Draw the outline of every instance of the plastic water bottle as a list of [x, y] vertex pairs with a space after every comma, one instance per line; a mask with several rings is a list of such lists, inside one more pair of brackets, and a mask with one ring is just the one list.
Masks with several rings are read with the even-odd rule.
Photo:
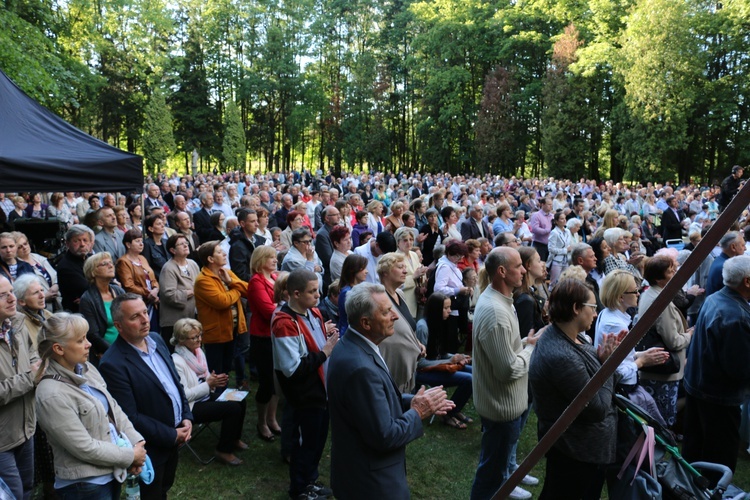
[[125, 494], [126, 500], [140, 500], [140, 490], [138, 478], [134, 475], [131, 474], [127, 476], [125, 487]]

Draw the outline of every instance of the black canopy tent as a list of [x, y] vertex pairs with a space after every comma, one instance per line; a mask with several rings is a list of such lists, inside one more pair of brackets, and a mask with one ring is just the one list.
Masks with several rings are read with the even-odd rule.
[[51, 191], [63, 192], [76, 191], [111, 192], [141, 190], [143, 184], [142, 157], [118, 149], [79, 130], [45, 108], [28, 96], [0, 70], [0, 192]]

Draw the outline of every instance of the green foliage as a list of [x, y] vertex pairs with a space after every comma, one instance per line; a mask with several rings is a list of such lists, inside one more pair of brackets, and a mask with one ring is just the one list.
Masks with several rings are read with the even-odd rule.
[[145, 109], [144, 116], [143, 153], [146, 160], [148, 171], [152, 173], [162, 170], [166, 162], [176, 151], [176, 145], [174, 140], [172, 124], [172, 117], [163, 94], [160, 90], [156, 89], [152, 94], [151, 98]]
[[229, 101], [225, 107], [224, 120], [223, 151], [223, 164], [224, 170], [230, 171], [245, 171], [246, 167], [246, 157], [245, 136], [239, 108], [233, 101]]
[[[65, 2], [30, 2], [6, 0], [0, 14], [0, 67], [32, 97], [81, 128], [117, 146], [153, 156], [152, 132], [146, 129], [150, 90], [167, 82], [164, 93], [174, 115], [174, 137], [185, 166], [193, 149], [200, 151], [202, 167], [242, 165], [230, 159], [242, 156], [237, 131], [242, 131], [247, 156], [269, 170], [310, 168], [336, 171], [378, 169], [500, 173], [504, 175], [587, 177], [633, 179], [712, 181], [725, 176], [728, 165], [750, 162], [749, 1], [591, 0], [295, 0], [244, 2], [233, 0], [69, 0]], [[228, 102], [236, 103], [232, 128], [221, 122], [229, 118]], [[575, 46], [562, 62], [560, 50], [572, 39]], [[228, 143], [239, 149], [226, 153]], [[575, 36], [565, 30], [573, 25]]]

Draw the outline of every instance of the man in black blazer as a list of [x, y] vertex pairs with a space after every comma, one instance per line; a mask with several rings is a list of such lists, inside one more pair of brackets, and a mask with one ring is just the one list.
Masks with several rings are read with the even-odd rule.
[[209, 241], [209, 237], [213, 228], [210, 219], [213, 209], [214, 199], [212, 193], [204, 192], [200, 196], [201, 208], [193, 214], [193, 221], [195, 230], [201, 242]]
[[192, 427], [192, 413], [167, 347], [159, 334], [150, 333], [150, 320], [146, 305], [139, 295], [128, 293], [114, 298], [111, 307], [111, 314], [119, 335], [101, 359], [99, 369], [107, 384], [108, 389], [136, 428], [146, 439], [146, 449], [154, 467], [155, 477], [150, 486], [140, 482], [141, 499], [165, 499], [174, 481], [178, 460], [178, 448], [190, 439]]
[[488, 224], [483, 219], [483, 210], [481, 206], [476, 204], [471, 207], [468, 218], [462, 222], [460, 229], [461, 235], [463, 240], [484, 238], [491, 239], [491, 232]]
[[318, 231], [315, 240], [315, 249], [324, 266], [323, 285], [323, 296], [326, 296], [328, 287], [332, 281], [330, 271], [330, 261], [334, 251], [334, 247], [330, 237], [330, 231], [340, 223], [340, 212], [334, 206], [328, 206], [323, 209], [322, 217], [324, 224], [322, 228]]
[[415, 395], [402, 395], [397, 388], [376, 346], [394, 333], [394, 323], [397, 316], [383, 286], [366, 282], [358, 285], [347, 293], [346, 310], [350, 324], [345, 336], [332, 352], [328, 362], [327, 385], [332, 437], [331, 460], [331, 484], [335, 497], [341, 500], [354, 499], [408, 499], [409, 491], [406, 476], [405, 445], [423, 435], [422, 420], [435, 414], [443, 415], [455, 406], [440, 386], [426, 391], [423, 386]]
[[682, 240], [682, 227], [681, 222], [684, 217], [681, 211], [678, 210], [678, 201], [675, 196], [671, 196], [666, 200], [669, 208], [662, 213], [662, 230], [661, 232], [665, 245], [668, 240], [677, 239]]

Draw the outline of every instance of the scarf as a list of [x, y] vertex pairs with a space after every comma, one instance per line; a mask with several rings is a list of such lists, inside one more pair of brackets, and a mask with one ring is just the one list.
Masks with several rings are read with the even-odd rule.
[[192, 369], [199, 379], [206, 380], [209, 375], [206, 359], [202, 349], [198, 348], [195, 353], [191, 351], [186, 347], [182, 345], [175, 346], [175, 352], [183, 358], [191, 369]]

